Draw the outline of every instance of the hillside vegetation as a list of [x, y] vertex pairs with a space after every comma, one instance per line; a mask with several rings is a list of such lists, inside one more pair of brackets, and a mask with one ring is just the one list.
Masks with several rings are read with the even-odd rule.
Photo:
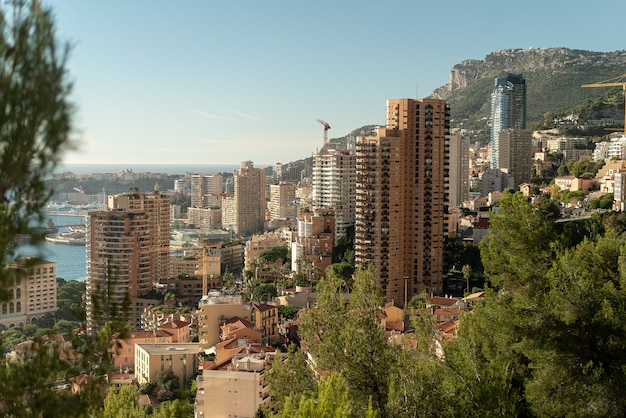
[[432, 97], [446, 99], [451, 107], [452, 126], [487, 132], [487, 124], [490, 112], [490, 95], [493, 88], [494, 78], [508, 72], [522, 74], [527, 81], [527, 124], [543, 119], [544, 114], [548, 112], [559, 114], [576, 107], [587, 100], [603, 97], [607, 90], [602, 88], [581, 88], [582, 84], [602, 81], [623, 74], [626, 68], [626, 51], [618, 51], [605, 53], [561, 48], [549, 48], [545, 49], [509, 49], [490, 53], [482, 60], [466, 60], [451, 68], [450, 83], [433, 91]]

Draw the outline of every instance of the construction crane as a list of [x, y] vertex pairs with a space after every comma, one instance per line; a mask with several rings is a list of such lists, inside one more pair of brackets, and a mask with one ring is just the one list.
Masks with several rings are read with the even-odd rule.
[[626, 74], [606, 80], [600, 82], [587, 84], [583, 84], [581, 87], [585, 88], [592, 87], [622, 87], [625, 93], [624, 108], [624, 136], [626, 136]]
[[318, 118], [317, 121], [319, 123], [323, 125], [324, 127], [323, 147], [326, 148], [328, 141], [328, 130], [330, 129], [330, 125], [326, 122]]

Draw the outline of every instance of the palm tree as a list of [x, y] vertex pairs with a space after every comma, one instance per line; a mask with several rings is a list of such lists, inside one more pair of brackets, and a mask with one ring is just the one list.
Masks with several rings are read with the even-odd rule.
[[470, 265], [466, 264], [462, 267], [462, 272], [463, 276], [465, 279], [466, 280], [467, 292], [468, 294], [470, 291], [470, 281], [472, 269]]

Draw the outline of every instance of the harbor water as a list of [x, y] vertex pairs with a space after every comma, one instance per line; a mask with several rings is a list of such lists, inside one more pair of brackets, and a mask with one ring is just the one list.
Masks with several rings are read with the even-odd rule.
[[[19, 248], [19, 254], [23, 256], [38, 256], [48, 261], [57, 262], [57, 276], [67, 280], [76, 280], [83, 281], [86, 277], [86, 247], [79, 245], [72, 245], [56, 244], [44, 241], [38, 247], [26, 246]], [[46, 221], [50, 218], [59, 229], [59, 232], [66, 232], [65, 225], [76, 225], [81, 223], [81, 217], [77, 216], [68, 216], [48, 215]], [[83, 225], [86, 221], [82, 219]]]

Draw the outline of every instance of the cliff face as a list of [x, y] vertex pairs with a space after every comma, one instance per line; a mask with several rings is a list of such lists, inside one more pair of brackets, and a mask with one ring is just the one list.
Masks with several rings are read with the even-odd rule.
[[462, 125], [474, 129], [485, 129], [489, 113], [490, 94], [493, 87], [494, 78], [509, 72], [523, 75], [527, 83], [527, 100], [528, 122], [542, 118], [543, 114], [548, 111], [559, 112], [573, 107], [588, 98], [601, 97], [607, 89], [581, 88], [581, 84], [596, 82], [618, 76], [626, 72], [626, 51], [598, 52], [560, 48], [546, 48], [544, 49], [508, 49], [490, 53], [482, 60], [469, 59], [456, 64], [450, 71], [450, 83], [434, 90], [431, 97], [445, 99], [450, 103], [453, 126]]
[[526, 74], [544, 70], [562, 70], [564, 75], [577, 69], [593, 74], [594, 70], [604, 73], [612, 67], [612, 73], [620, 74], [626, 70], [626, 51], [618, 51], [606, 53], [562, 48], [546, 48], [544, 49], [509, 49], [492, 52], [482, 60], [471, 59], [462, 61], [454, 66], [450, 72], [450, 83], [436, 89], [432, 92], [433, 97], [446, 98], [454, 91], [466, 88], [474, 81], [485, 78], [494, 78], [506, 72]]
[[450, 78], [449, 91], [464, 88], [468, 86], [470, 82], [478, 78], [480, 74], [480, 65], [481, 61], [477, 60], [465, 60], [453, 67], [450, 73]]

